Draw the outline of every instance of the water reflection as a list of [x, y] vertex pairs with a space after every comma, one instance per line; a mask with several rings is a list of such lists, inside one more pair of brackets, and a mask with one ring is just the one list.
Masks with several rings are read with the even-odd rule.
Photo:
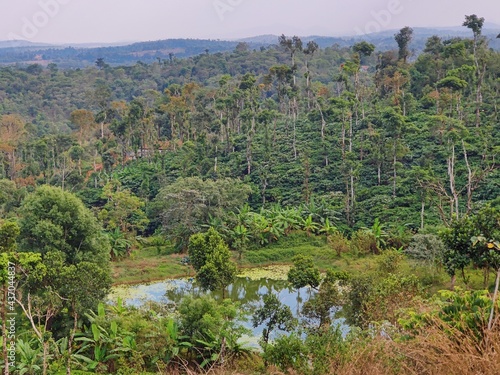
[[[251, 330], [253, 336], [252, 343], [256, 342], [255, 337], [261, 337], [263, 326], [252, 328], [251, 317], [256, 308], [262, 305], [262, 297], [270, 292], [278, 296], [281, 302], [290, 307], [295, 317], [299, 316], [302, 305], [316, 292], [308, 287], [297, 290], [292, 289], [286, 280], [257, 279], [238, 277], [234, 283], [228, 287], [225, 297], [240, 303], [242, 310], [247, 319], [241, 323]], [[118, 291], [121, 287], [115, 289], [114, 298], [121, 293], [125, 304], [132, 306], [140, 307], [150, 301], [163, 303], [174, 307], [179, 304], [183, 297], [189, 294], [196, 296], [207, 293], [218, 299], [222, 299], [222, 292], [203, 292], [192, 277], [183, 279], [175, 279], [149, 284], [142, 284], [128, 287], [124, 293]], [[343, 324], [343, 320], [338, 319], [335, 323], [340, 324], [344, 333], [348, 332], [348, 327]]]

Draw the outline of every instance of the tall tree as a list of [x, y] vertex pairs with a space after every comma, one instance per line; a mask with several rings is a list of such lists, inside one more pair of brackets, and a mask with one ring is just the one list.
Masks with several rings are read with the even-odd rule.
[[473, 34], [473, 54], [476, 71], [477, 86], [476, 89], [476, 126], [479, 126], [480, 122], [480, 114], [482, 99], [482, 87], [485, 73], [486, 65], [484, 62], [482, 67], [480, 64], [480, 60], [478, 54], [478, 47], [485, 19], [483, 17], [479, 18], [477, 15], [473, 14], [471, 15], [466, 15], [463, 25], [472, 30]]
[[399, 50], [398, 55], [399, 53], [399, 59], [406, 63], [408, 58], [410, 55], [409, 45], [413, 37], [413, 29], [407, 26], [398, 31], [400, 32], [395, 35], [395, 39], [398, 45]]

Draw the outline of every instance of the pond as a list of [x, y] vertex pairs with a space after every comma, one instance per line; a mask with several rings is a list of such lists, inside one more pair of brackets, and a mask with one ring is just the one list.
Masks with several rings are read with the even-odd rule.
[[[238, 276], [233, 284], [228, 287], [226, 297], [241, 304], [241, 308], [247, 318], [242, 324], [253, 332], [247, 339], [250, 345], [257, 346], [257, 341], [261, 337], [264, 326], [252, 327], [251, 317], [255, 309], [262, 305], [262, 297], [270, 292], [277, 295], [282, 303], [290, 307], [295, 317], [299, 316], [302, 306], [315, 291], [308, 287], [298, 290], [292, 289], [286, 279], [289, 266], [271, 266], [262, 268], [245, 270]], [[183, 278], [181, 279], [171, 279], [159, 282], [129, 286], [120, 286], [114, 287], [109, 298], [112, 302], [120, 297], [126, 305], [140, 307], [151, 301], [168, 304], [174, 306], [178, 304], [186, 294], [199, 295], [203, 293], [196, 284], [194, 278]], [[342, 319], [336, 319], [334, 324], [338, 324], [345, 335], [349, 329]], [[216, 298], [222, 298], [221, 293], [211, 293]]]

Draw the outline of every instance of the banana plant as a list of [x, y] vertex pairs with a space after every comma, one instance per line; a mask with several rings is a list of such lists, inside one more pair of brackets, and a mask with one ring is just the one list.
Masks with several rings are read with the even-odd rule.
[[128, 255], [132, 246], [132, 242], [125, 238], [124, 234], [121, 232], [119, 228], [115, 228], [115, 230], [106, 234], [110, 242], [111, 246], [111, 259], [115, 260]]
[[371, 228], [363, 228], [366, 232], [371, 234], [374, 238], [376, 243], [376, 245], [379, 250], [386, 245], [385, 239], [388, 237], [387, 233], [384, 229], [385, 225], [381, 223], [380, 222], [379, 218], [376, 218]]
[[243, 252], [245, 251], [248, 243], [250, 239], [250, 234], [248, 230], [245, 226], [240, 224], [235, 227], [231, 232], [231, 236], [233, 239], [232, 244], [233, 242], [233, 246], [237, 249], [239, 256], [239, 260], [241, 260]]
[[101, 326], [94, 323], [91, 324], [90, 332], [86, 332], [87, 334], [91, 333], [90, 337], [84, 336], [76, 337], [74, 341], [86, 343], [88, 348], [92, 354], [92, 358], [86, 357], [81, 357], [81, 359], [87, 362], [87, 366], [90, 370], [94, 370], [100, 367], [109, 367], [113, 361], [121, 356], [116, 351], [116, 345], [118, 344], [117, 335], [117, 326], [116, 322], [111, 322], [111, 331], [109, 332]]
[[55, 357], [62, 360], [66, 363], [68, 362], [68, 354], [69, 356], [69, 362], [72, 368], [77, 368], [85, 371], [90, 369], [86, 366], [90, 363], [92, 363], [93, 360], [81, 353], [85, 353], [88, 348], [86, 344], [81, 346], [74, 352], [69, 353], [69, 349], [68, 345], [69, 341], [68, 337], [63, 337], [56, 342], [54, 348], [55, 353]]
[[338, 231], [337, 227], [331, 224], [328, 218], [326, 218], [323, 224], [319, 230], [320, 233], [324, 233], [326, 235], [327, 239], [332, 235], [338, 232]]
[[179, 355], [183, 349], [187, 349], [192, 348], [192, 344], [186, 340], [190, 337], [180, 335], [180, 331], [178, 325], [174, 319], [169, 319], [165, 325], [165, 331], [167, 338], [167, 345], [165, 346], [164, 351], [153, 360], [154, 363], [161, 359], [165, 364], [167, 364]]
[[43, 361], [43, 350], [39, 346], [37, 340], [24, 341], [20, 338], [17, 343], [17, 351], [19, 355], [19, 363], [17, 367], [18, 373], [20, 375], [33, 375], [38, 374], [42, 371]]
[[87, 351], [91, 354], [91, 358], [82, 356], [78, 358], [85, 361], [89, 370], [94, 370], [98, 368], [113, 368], [115, 360], [121, 357], [126, 353], [136, 350], [136, 346], [134, 334], [129, 332], [123, 332], [119, 331], [117, 321], [112, 321], [108, 330], [99, 323], [107, 317], [103, 303], [98, 305], [98, 313], [92, 312], [86, 315], [91, 322], [90, 329], [86, 328], [85, 332], [80, 336], [75, 338], [75, 342], [81, 342], [86, 345]]
[[116, 301], [116, 304], [114, 305], [109, 306], [109, 310], [115, 315], [118, 316], [122, 316], [124, 315], [129, 311], [123, 302], [123, 298], [119, 297], [118, 297]]
[[314, 233], [318, 228], [318, 224], [313, 221], [313, 217], [311, 213], [307, 218], [302, 221], [302, 227], [306, 232], [309, 237], [313, 231]]

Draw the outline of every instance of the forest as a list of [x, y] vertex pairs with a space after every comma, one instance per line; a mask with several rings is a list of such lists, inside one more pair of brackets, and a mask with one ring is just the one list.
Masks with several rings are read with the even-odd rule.
[[[169, 58], [114, 67], [104, 56], [97, 57], [93, 67], [67, 69], [52, 63], [0, 67], [0, 251], [2, 354], [0, 366], [5, 374], [379, 374], [500, 374], [500, 198], [499, 141], [500, 53], [490, 47], [482, 32], [485, 19], [471, 14], [462, 23], [470, 37], [429, 37], [421, 54], [412, 53], [413, 29], [405, 26], [393, 36], [393, 49], [381, 51], [368, 41], [322, 48], [314, 41], [282, 35], [277, 44], [255, 48], [241, 41], [230, 51]], [[230, 286], [243, 269], [286, 264], [285, 278], [291, 290], [308, 289], [301, 310], [294, 312], [270, 291], [246, 318]], [[152, 302], [144, 309], [106, 298], [115, 285], [139, 283], [187, 275], [193, 277], [202, 292], [185, 295], [176, 306]], [[254, 327], [264, 325], [258, 348], [243, 345], [242, 337], [250, 333], [240, 322], [245, 319]], [[348, 334], [338, 327], [339, 318], [349, 326]]]

